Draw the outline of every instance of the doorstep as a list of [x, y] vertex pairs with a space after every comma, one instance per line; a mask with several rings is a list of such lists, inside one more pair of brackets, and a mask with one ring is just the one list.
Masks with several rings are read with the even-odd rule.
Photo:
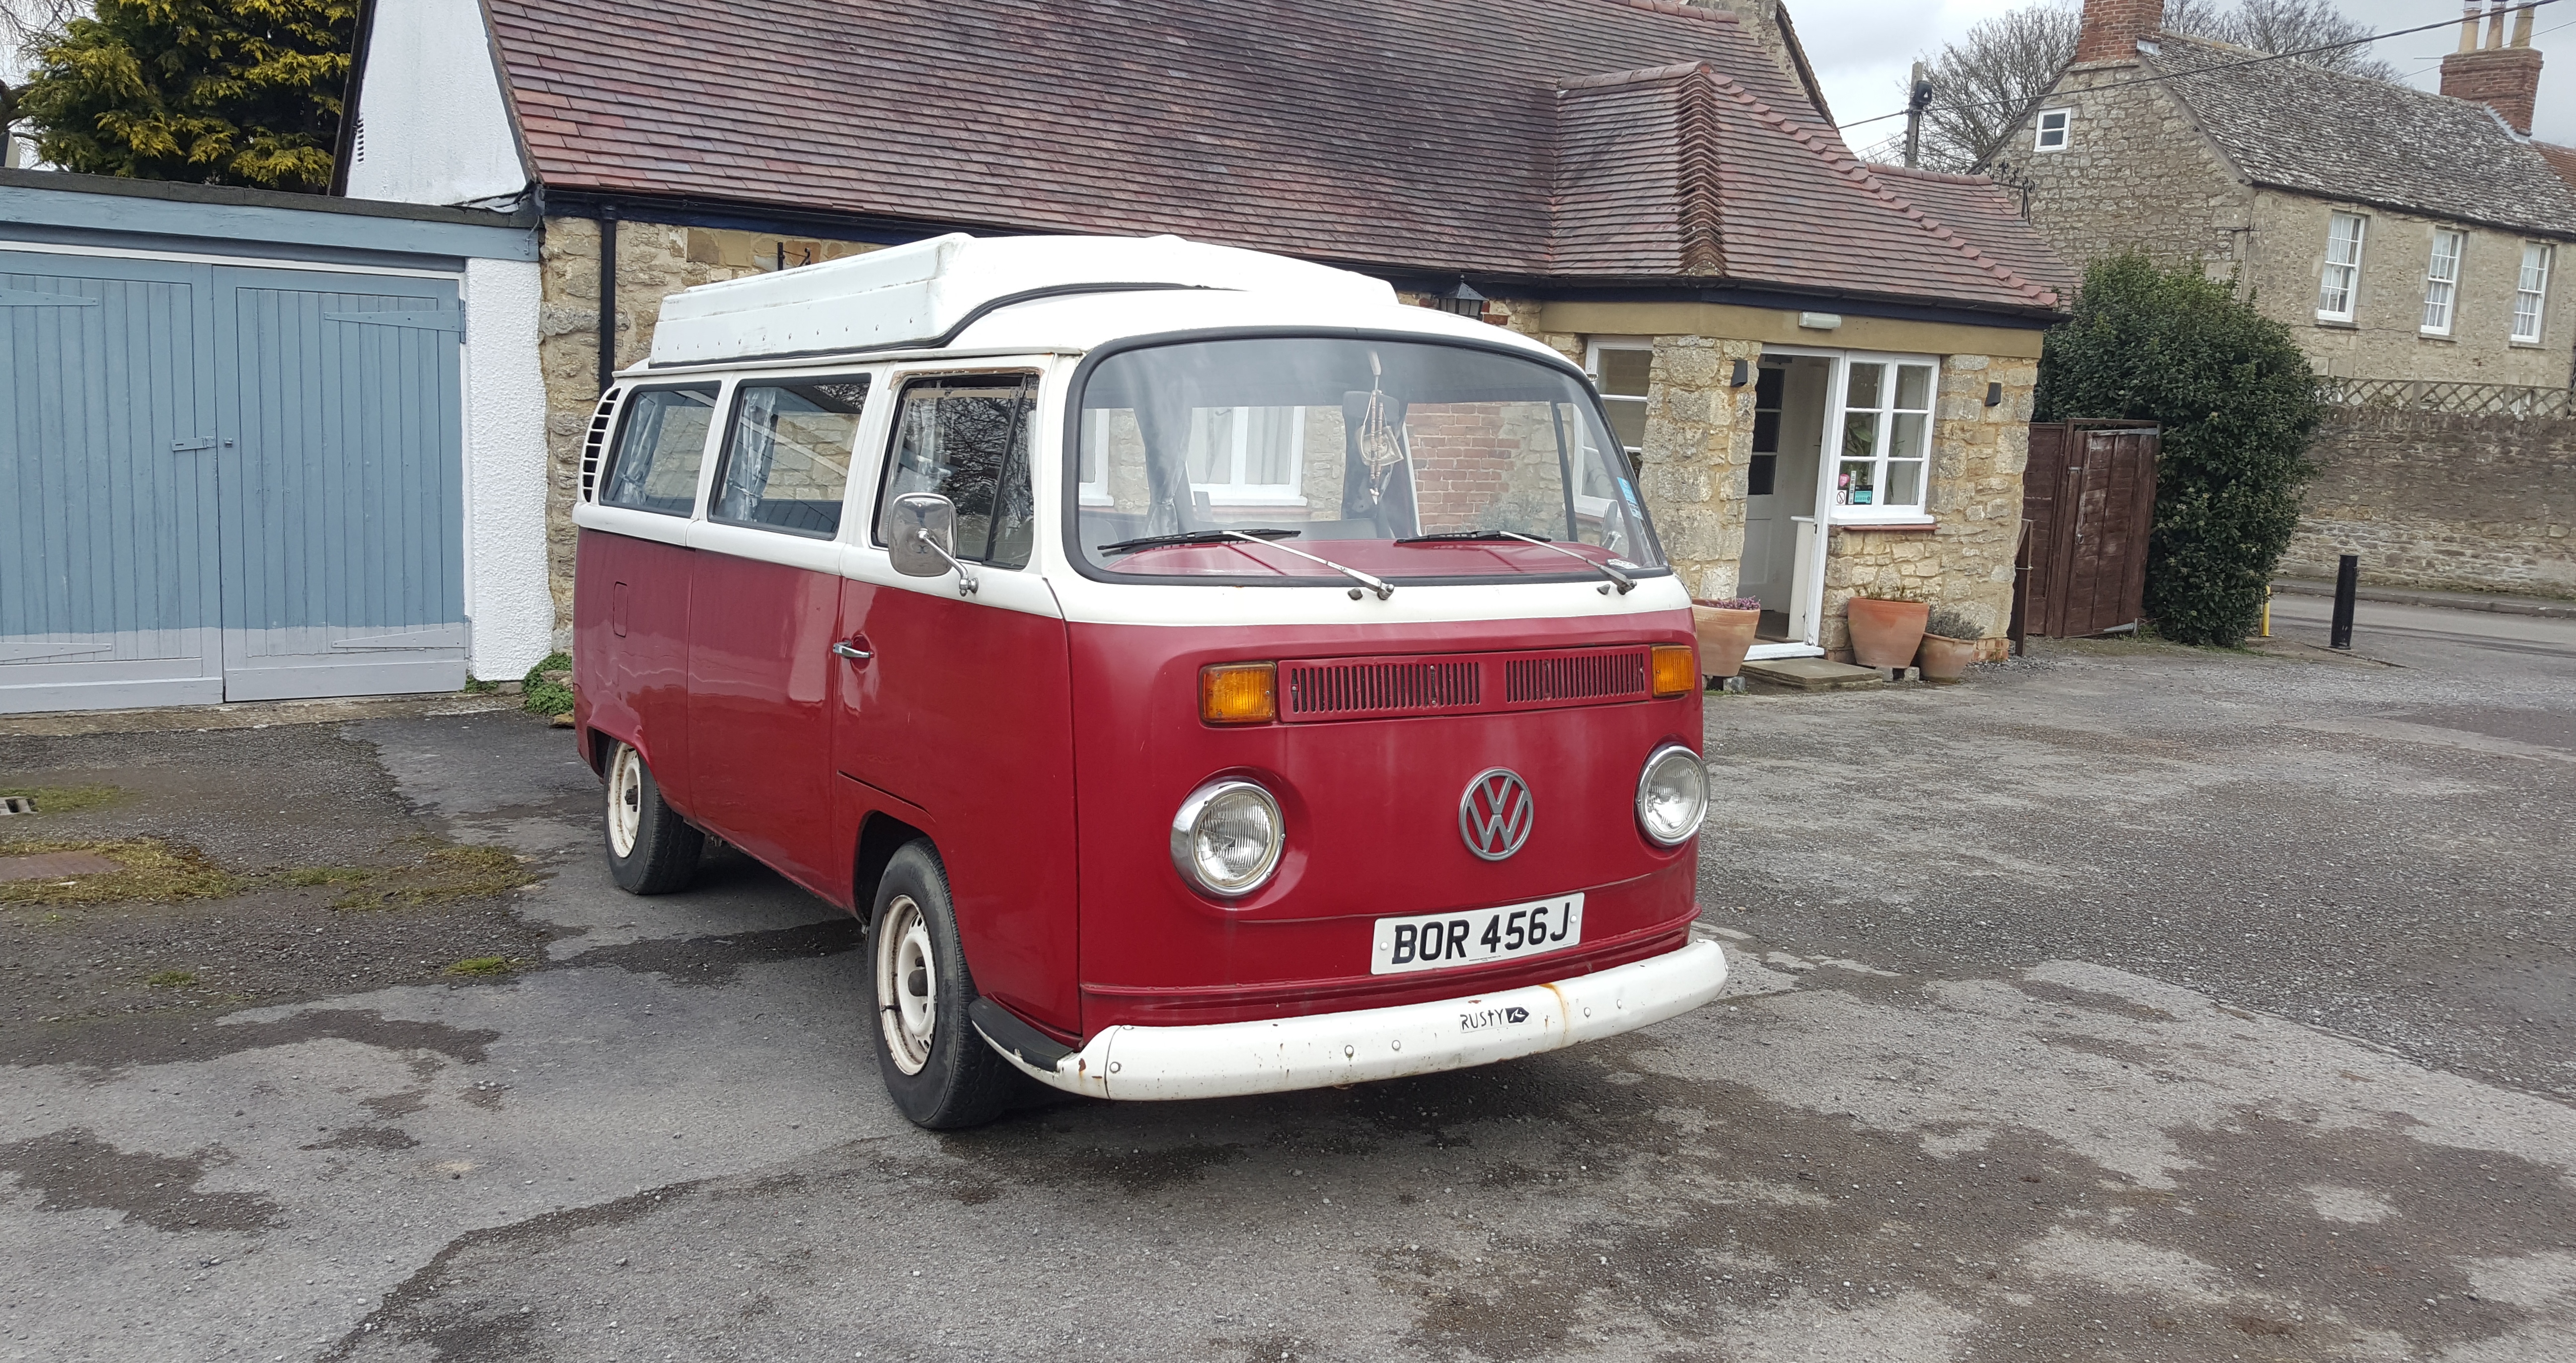
[[1888, 683], [1888, 675], [1883, 670], [1830, 661], [1822, 658], [1798, 658], [1744, 662], [1742, 674], [1751, 680], [1769, 685], [1809, 691], [1834, 691], [1880, 688]]

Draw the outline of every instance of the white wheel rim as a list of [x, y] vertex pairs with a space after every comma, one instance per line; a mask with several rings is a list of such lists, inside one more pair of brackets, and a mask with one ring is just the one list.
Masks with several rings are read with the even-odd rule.
[[607, 835], [612, 851], [621, 858], [631, 855], [635, 848], [640, 827], [643, 792], [643, 763], [633, 747], [621, 744], [614, 755], [607, 785]]
[[887, 1051], [903, 1074], [917, 1074], [927, 1065], [936, 1021], [936, 967], [926, 919], [918, 904], [909, 896], [898, 896], [888, 908], [874, 951], [877, 1002]]

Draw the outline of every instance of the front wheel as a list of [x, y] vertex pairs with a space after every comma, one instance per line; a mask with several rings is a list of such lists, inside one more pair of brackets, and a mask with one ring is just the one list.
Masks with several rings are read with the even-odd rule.
[[936, 1130], [977, 1126], [999, 1115], [1015, 1094], [1017, 1076], [970, 1025], [967, 1008], [978, 997], [967, 970], [943, 868], [931, 844], [922, 839], [896, 852], [880, 879], [869, 940], [877, 1046], [884, 1081], [899, 1110], [916, 1125]]
[[688, 824], [664, 802], [648, 765], [634, 747], [619, 741], [610, 760], [606, 786], [605, 842], [613, 876], [620, 889], [639, 895], [664, 894], [684, 889], [692, 879], [704, 846], [704, 834]]

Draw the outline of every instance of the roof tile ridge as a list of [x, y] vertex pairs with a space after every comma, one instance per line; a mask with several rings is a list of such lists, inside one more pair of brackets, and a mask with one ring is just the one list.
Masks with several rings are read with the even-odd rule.
[[1848, 182], [1886, 203], [1926, 232], [1986, 270], [1993, 278], [2036, 302], [2055, 303], [2057, 291], [2028, 280], [1889, 188], [1837, 143], [1828, 144], [1805, 125], [1780, 113], [1723, 74], [1711, 72], [1710, 77], [1724, 92], [1819, 156]]
[[1711, 80], [1722, 78], [1703, 62], [1698, 69], [1710, 79], [1686, 82], [1676, 116], [1678, 121], [1676, 174], [1679, 187], [1678, 220], [1680, 264], [1684, 274], [1724, 276], [1727, 266], [1725, 235], [1724, 159], [1720, 151], [1721, 127], [1715, 112]]
[[1741, 19], [1732, 12], [1689, 3], [1684, 0], [1607, 0], [1622, 7], [1666, 15], [1740, 27]]
[[1559, 92], [1598, 89], [1682, 79], [1694, 71], [1708, 68], [1709, 62], [1701, 60], [1654, 67], [1638, 68], [1579, 77], [1560, 78], [1556, 86]]

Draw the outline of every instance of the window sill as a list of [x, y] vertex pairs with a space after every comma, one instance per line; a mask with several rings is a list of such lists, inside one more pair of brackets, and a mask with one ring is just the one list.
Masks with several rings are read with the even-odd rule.
[[2314, 325], [2321, 329], [2356, 331], [2360, 329], [2355, 321], [2348, 318], [2337, 318], [2321, 316], [2315, 319]]
[[2547, 348], [2539, 340], [2509, 339], [2507, 346], [2511, 349], [2538, 350]]
[[1927, 515], [1893, 516], [1883, 519], [1858, 519], [1836, 516], [1828, 523], [1835, 529], [1876, 531], [1929, 532], [1937, 529], [1938, 521]]
[[2419, 340], [2447, 344], [2456, 344], [2456, 338], [2448, 332], [2427, 331], [2419, 330], [2418, 336]]

